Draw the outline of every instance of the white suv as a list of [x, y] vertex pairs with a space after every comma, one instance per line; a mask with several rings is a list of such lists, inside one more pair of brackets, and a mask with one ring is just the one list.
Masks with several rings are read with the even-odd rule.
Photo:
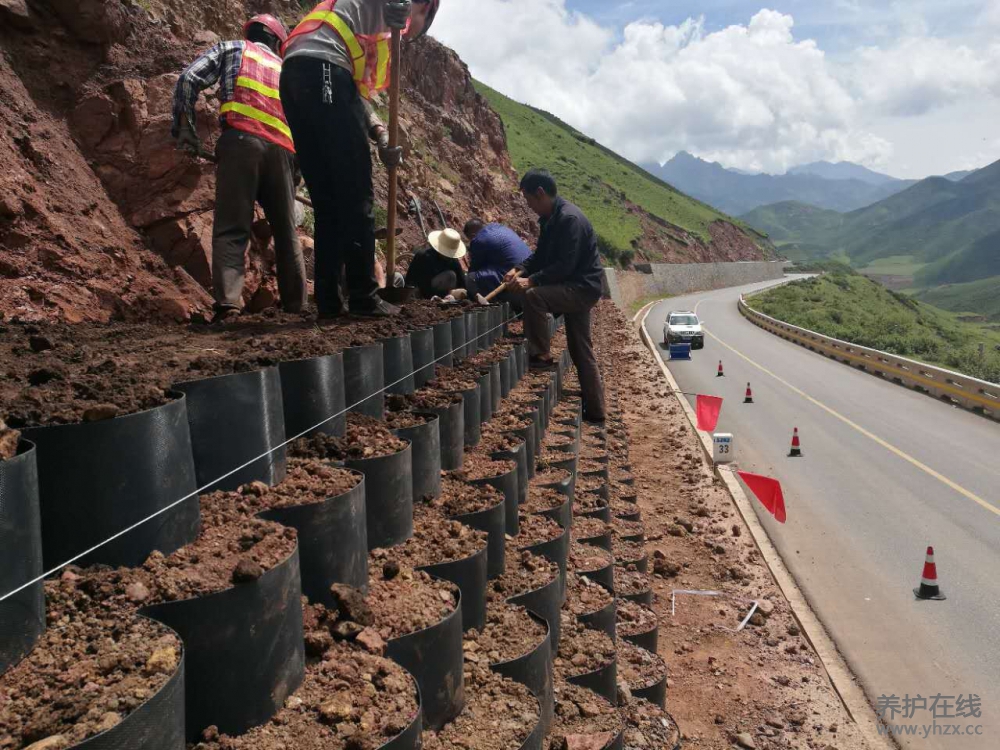
[[673, 343], [690, 343], [692, 349], [700, 349], [704, 347], [704, 334], [701, 322], [696, 314], [690, 311], [674, 311], [669, 313], [663, 327], [663, 343], [666, 347]]

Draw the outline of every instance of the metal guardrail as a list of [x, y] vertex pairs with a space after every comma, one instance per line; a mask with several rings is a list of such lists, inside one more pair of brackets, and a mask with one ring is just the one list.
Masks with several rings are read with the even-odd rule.
[[780, 337], [828, 357], [909, 388], [994, 419], [1000, 419], [1000, 385], [913, 360], [843, 341], [783, 322], [759, 312], [750, 307], [746, 299], [767, 290], [740, 296], [739, 307], [741, 314], [756, 325]]

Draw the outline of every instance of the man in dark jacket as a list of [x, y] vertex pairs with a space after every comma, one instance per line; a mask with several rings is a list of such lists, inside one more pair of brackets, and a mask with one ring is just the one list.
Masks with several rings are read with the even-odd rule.
[[503, 278], [509, 270], [522, 264], [528, 259], [531, 253], [530, 249], [520, 237], [510, 228], [496, 223], [485, 224], [480, 218], [472, 218], [465, 224], [464, 233], [469, 242], [468, 251], [470, 263], [468, 277], [474, 286], [474, 291], [486, 296], [503, 283]]
[[[531, 170], [523, 178], [519, 185], [528, 205], [540, 218], [541, 231], [536, 251], [520, 268], [511, 270], [505, 277], [507, 283], [524, 294], [524, 327], [532, 368], [545, 368], [553, 365], [550, 349], [551, 339], [548, 326], [548, 315], [564, 315], [569, 352], [578, 371], [581, 387], [585, 421], [601, 424], [605, 419], [604, 389], [591, 338], [591, 311], [601, 297], [603, 274], [595, 233], [590, 222], [579, 208], [558, 196], [555, 180], [545, 170]], [[519, 269], [523, 274], [514, 279]]]

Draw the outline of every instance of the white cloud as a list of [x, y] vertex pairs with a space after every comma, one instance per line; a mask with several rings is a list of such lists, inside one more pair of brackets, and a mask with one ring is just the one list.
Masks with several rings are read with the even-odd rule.
[[865, 48], [858, 51], [852, 75], [853, 82], [866, 104], [893, 115], [918, 116], [933, 110], [971, 97], [1000, 95], [1000, 45], [992, 45], [983, 50], [975, 50], [970, 47], [927, 36], [905, 38], [889, 48]]
[[[845, 159], [883, 167], [893, 151], [889, 141], [870, 132], [864, 125], [878, 115], [916, 115], [972, 95], [999, 94], [1000, 46], [980, 45], [983, 51], [929, 37], [926, 26], [907, 4], [899, 4], [898, 28], [906, 36], [889, 47], [861, 49], [846, 62], [832, 62], [813, 40], [795, 39], [793, 16], [763, 8], [747, 22], [707, 33], [703, 19], [691, 19], [673, 26], [640, 19], [617, 31], [566, 9], [565, 0], [447, 0], [433, 34], [457, 50], [476, 76], [508, 95], [552, 112], [635, 161], [663, 160], [682, 149], [740, 168], [779, 172], [792, 165], [819, 159]], [[983, 19], [1000, 18], [1000, 0], [989, 0]], [[861, 7], [856, 0], [842, 0], [842, 13]]]

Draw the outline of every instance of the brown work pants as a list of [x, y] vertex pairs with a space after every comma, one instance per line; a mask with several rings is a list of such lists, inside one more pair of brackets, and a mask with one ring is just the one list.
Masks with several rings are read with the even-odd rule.
[[593, 347], [591, 335], [591, 311], [600, 298], [593, 293], [565, 283], [528, 288], [523, 295], [524, 329], [530, 356], [546, 358], [550, 357], [549, 315], [564, 315], [568, 349], [579, 376], [585, 417], [598, 421], [606, 418], [603, 383]]
[[278, 284], [283, 309], [290, 312], [300, 311], [306, 302], [306, 283], [305, 266], [295, 227], [294, 210], [293, 155], [285, 149], [260, 137], [229, 127], [221, 136], [215, 149], [218, 161], [215, 212], [213, 230], [213, 294], [217, 309], [240, 309], [244, 282], [246, 249], [251, 236], [255, 201], [261, 204], [274, 237]]

